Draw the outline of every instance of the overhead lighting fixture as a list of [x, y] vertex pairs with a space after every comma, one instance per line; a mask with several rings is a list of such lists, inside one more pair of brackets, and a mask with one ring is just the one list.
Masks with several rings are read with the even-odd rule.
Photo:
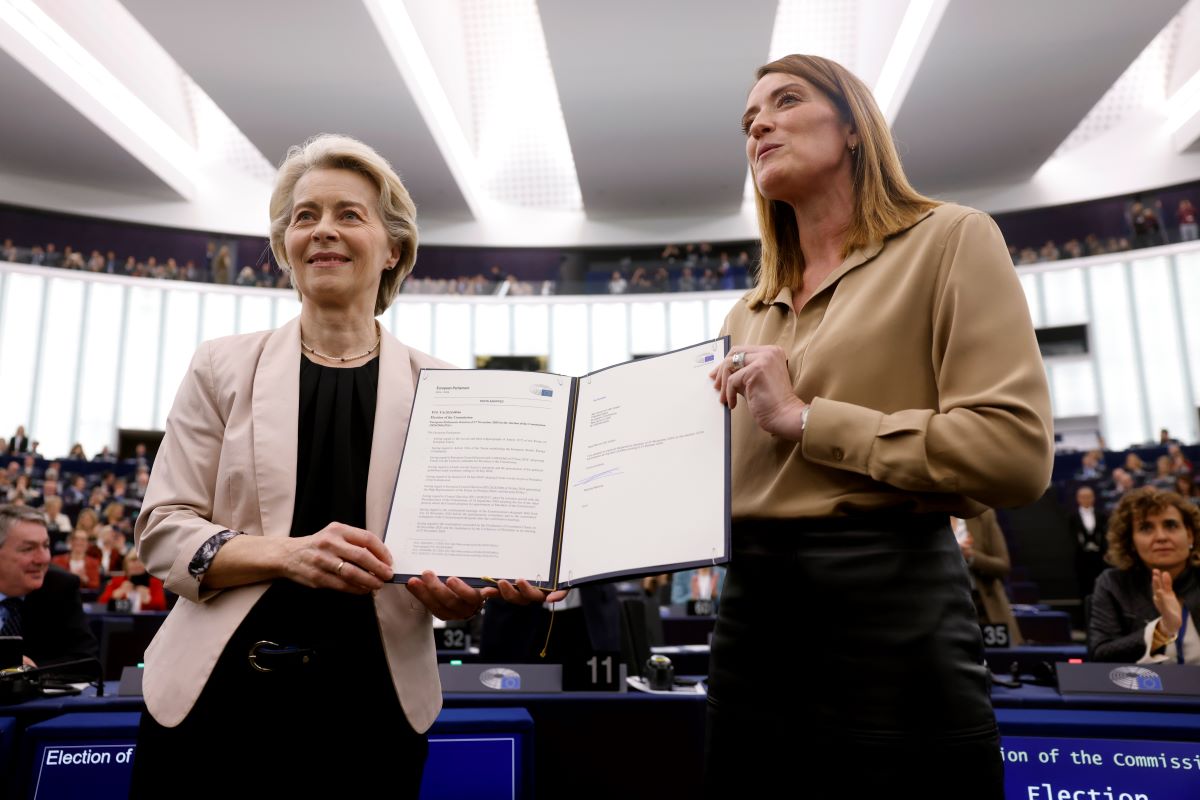
[[477, 164], [469, 142], [455, 115], [454, 110], [403, 2], [399, 0], [363, 0], [365, 7], [375, 23], [391, 56], [408, 88], [473, 216], [479, 221], [487, 216], [490, 204], [481, 190]]
[[196, 195], [196, 177], [199, 172], [196, 152], [185, 140], [31, 0], [0, 0], [0, 44], [9, 54], [157, 176], [183, 198], [190, 199]]
[[935, 31], [950, 0], [910, 0], [907, 8], [874, 89], [874, 95], [877, 103], [889, 124], [893, 123], [910, 87]]
[[492, 200], [510, 206], [551, 211], [580, 211], [583, 207], [582, 195], [536, 0], [463, 0], [461, 5], [466, 58], [476, 137], [476, 156], [483, 188]]
[[1166, 119], [1165, 126], [1177, 151], [1182, 151], [1192, 146], [1200, 137], [1200, 70], [1198, 70], [1165, 102]]

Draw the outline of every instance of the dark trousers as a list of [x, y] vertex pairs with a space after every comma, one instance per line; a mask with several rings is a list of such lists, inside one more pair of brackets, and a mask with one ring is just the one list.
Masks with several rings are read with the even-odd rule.
[[712, 797], [749, 796], [763, 790], [766, 796], [846, 799], [906, 795], [928, 798], [1003, 798], [1003, 770], [980, 634], [962, 556], [944, 517], [899, 516], [892, 518], [740, 523], [733, 530], [733, 556], [724, 586], [711, 652], [705, 789]]

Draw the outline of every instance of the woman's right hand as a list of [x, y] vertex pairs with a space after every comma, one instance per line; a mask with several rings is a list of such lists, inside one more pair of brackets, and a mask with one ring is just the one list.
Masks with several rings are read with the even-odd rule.
[[282, 576], [311, 588], [326, 588], [361, 595], [381, 589], [392, 578], [391, 556], [387, 548], [378, 537], [365, 530], [334, 522], [311, 536], [280, 539], [285, 548], [281, 568]]
[[1165, 571], [1154, 569], [1152, 575], [1152, 582], [1153, 602], [1160, 615], [1161, 619], [1159, 624], [1164, 634], [1174, 639], [1182, 625], [1182, 610], [1180, 602], [1173, 589], [1171, 575]]

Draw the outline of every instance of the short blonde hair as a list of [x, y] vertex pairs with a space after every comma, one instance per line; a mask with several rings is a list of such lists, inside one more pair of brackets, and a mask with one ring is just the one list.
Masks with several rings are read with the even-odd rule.
[[[914, 224], [921, 215], [940, 203], [915, 191], [906, 178], [887, 122], [867, 86], [847, 69], [834, 61], [817, 56], [790, 55], [759, 67], [755, 81], [773, 73], [786, 73], [802, 78], [827, 97], [847, 124], [857, 133], [859, 143], [851, 155], [854, 202], [853, 214], [843, 247], [842, 258], [874, 241], [879, 241]], [[800, 249], [798, 224], [792, 207], [788, 203], [766, 199], [752, 180], [762, 244], [757, 287], [746, 298], [751, 306], [772, 301], [782, 288], [798, 286], [804, 269], [803, 256]]]
[[280, 268], [291, 276], [291, 266], [288, 262], [284, 244], [284, 237], [291, 220], [294, 187], [301, 177], [312, 169], [344, 169], [363, 175], [379, 190], [379, 208], [390, 245], [399, 248], [400, 256], [395, 266], [382, 274], [375, 305], [375, 316], [382, 313], [393, 303], [403, 281], [411, 272], [416, 259], [418, 240], [415, 206], [408, 192], [387, 160], [366, 144], [347, 136], [334, 134], [320, 134], [290, 148], [278, 171], [270, 202], [270, 247]]

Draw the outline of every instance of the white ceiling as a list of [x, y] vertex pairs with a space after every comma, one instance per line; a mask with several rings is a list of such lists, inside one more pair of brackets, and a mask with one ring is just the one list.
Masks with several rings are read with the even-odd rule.
[[165, 199], [177, 199], [177, 195], [152, 172], [82, 114], [4, 52], [0, 51], [0, 133], [0, 181], [4, 174], [40, 177], [63, 184], [63, 191], [76, 182], [108, 187], [116, 192], [145, 195]]
[[[268, 164], [279, 163], [287, 147], [321, 131], [348, 133], [369, 142], [392, 161], [417, 201], [425, 243], [564, 245], [750, 238], [755, 227], [745, 201], [746, 168], [737, 123], [755, 68], [772, 56], [798, 49], [837, 57], [876, 85], [903, 23], [926, 26], [899, 67], [912, 82], [898, 96], [893, 125], [909, 177], [920, 190], [998, 211], [1140, 190], [1139, 182], [1199, 179], [1200, 107], [1162, 101], [1183, 96], [1200, 64], [1200, 0], [1008, 0], [621, 0], [206, 0], [0, 0], [0, 202], [201, 229], [264, 233]], [[143, 129], [119, 131], [123, 111], [26, 30], [29, 19], [57, 21], [74, 50], [157, 115], [178, 141], [161, 150]], [[1150, 63], [1146, 101], [1125, 114], [1097, 104], [1172, 20]], [[1105, 108], [1103, 126], [1091, 120], [1086, 147], [1058, 149], [1094, 108]], [[231, 138], [214, 157], [204, 120], [221, 111]], [[1048, 183], [1046, 175], [1086, 174], [1089, 180]]]
[[1140, 0], [1136, 3], [1071, 0], [1007, 2], [1001, 6], [991, 0], [954, 0], [949, 3], [892, 126], [908, 177], [921, 190], [935, 193], [957, 188], [1003, 183], [1032, 176], [1149, 43], [1182, 7], [1186, 0]]

